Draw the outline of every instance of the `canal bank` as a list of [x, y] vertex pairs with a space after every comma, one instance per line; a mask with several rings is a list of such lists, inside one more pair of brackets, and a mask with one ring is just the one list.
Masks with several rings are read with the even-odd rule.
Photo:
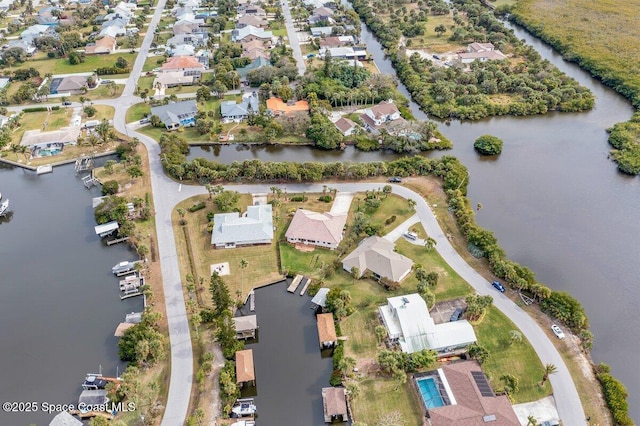
[[[0, 286], [0, 317], [5, 325], [0, 331], [0, 338], [4, 343], [0, 349], [0, 356], [5, 366], [0, 392], [2, 401], [33, 401], [60, 404], [77, 403], [85, 373], [102, 371], [104, 375], [113, 376], [125, 369], [117, 355], [117, 338], [113, 336], [116, 327], [128, 313], [142, 310], [141, 298], [120, 301], [118, 283], [111, 272], [111, 266], [122, 260], [135, 258], [136, 254], [123, 245], [105, 247], [95, 234], [91, 198], [99, 195], [99, 189], [87, 190], [73, 171], [73, 166], [56, 167], [53, 174], [38, 176], [18, 168], [0, 166], [0, 184], [3, 197], [11, 198], [12, 218], [0, 223], [0, 268], [2, 275]], [[48, 424], [55, 414], [37, 413], [11, 413], [1, 412], [0, 421], [2, 425]]]

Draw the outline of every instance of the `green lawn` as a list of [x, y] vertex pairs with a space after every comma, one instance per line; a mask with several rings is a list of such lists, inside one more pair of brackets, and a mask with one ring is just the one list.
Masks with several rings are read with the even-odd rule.
[[150, 106], [146, 103], [139, 103], [134, 105], [127, 110], [126, 119], [127, 123], [138, 121], [144, 117], [145, 115], [150, 113]]
[[146, 72], [151, 71], [156, 68], [160, 67], [162, 63], [164, 63], [166, 58], [162, 55], [157, 55], [159, 56], [152, 56], [147, 58], [143, 67], [142, 72]]
[[151, 93], [152, 88], [153, 86], [154, 76], [147, 76], [143, 77], [138, 78], [138, 86], [139, 90], [147, 90]]
[[123, 53], [119, 55], [100, 55], [86, 56], [84, 62], [76, 65], [70, 65], [67, 58], [54, 59], [46, 58], [46, 56], [38, 58], [38, 56], [17, 66], [13, 65], [13, 69], [34, 67], [43, 75], [50, 73], [55, 75], [60, 74], [68, 74], [75, 73], [92, 72], [96, 69], [102, 67], [110, 67], [114, 65], [118, 57], [123, 57], [129, 62], [129, 66], [132, 66], [137, 54]]
[[12, 138], [12, 143], [19, 144], [25, 132], [29, 130], [36, 130], [49, 131], [56, 130], [62, 127], [68, 126], [70, 121], [72, 111], [69, 109], [62, 108], [60, 109], [51, 111], [29, 112], [25, 113], [20, 120], [21, 125], [14, 132]]
[[539, 386], [543, 373], [543, 365], [528, 340], [523, 336], [522, 342], [510, 344], [510, 330], [518, 330], [514, 323], [495, 307], [491, 307], [480, 324], [474, 327], [479, 344], [487, 348], [492, 355], [482, 366], [489, 379], [494, 390], [501, 389], [503, 385], [500, 381], [499, 377], [505, 374], [511, 374], [519, 379], [519, 392], [513, 395], [516, 403], [528, 402], [540, 399], [552, 393], [549, 382], [543, 387]]
[[[409, 380], [403, 385], [396, 389], [397, 385], [394, 380], [380, 378], [382, 379], [365, 379], [359, 382], [360, 394], [352, 406], [354, 416], [358, 422], [370, 425], [390, 424], [406, 426], [422, 426], [423, 422], [422, 413], [416, 400], [416, 396], [411, 387]], [[400, 415], [391, 423], [385, 422], [385, 417], [395, 414]]]

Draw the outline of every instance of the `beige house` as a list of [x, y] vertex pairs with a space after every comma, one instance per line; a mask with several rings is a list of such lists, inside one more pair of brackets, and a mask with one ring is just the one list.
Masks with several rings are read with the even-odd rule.
[[113, 52], [117, 49], [117, 42], [115, 38], [110, 36], [106, 36], [96, 41], [91, 45], [87, 45], [84, 52], [88, 55], [95, 54], [109, 54]]
[[287, 242], [293, 244], [300, 243], [298, 244], [312, 245], [325, 248], [333, 249], [337, 248], [343, 237], [343, 231], [347, 219], [347, 215], [333, 215], [330, 213], [320, 213], [298, 208], [293, 218], [285, 235]]
[[492, 43], [481, 43], [475, 42], [468, 45], [467, 52], [459, 53], [458, 56], [458, 61], [463, 64], [468, 64], [477, 60], [481, 62], [496, 60], [503, 60], [508, 58], [500, 51], [496, 49]]
[[233, 317], [234, 326], [236, 331], [236, 339], [244, 339], [255, 338], [255, 333], [258, 328], [256, 315], [247, 315], [249, 316]]
[[394, 243], [377, 236], [372, 236], [363, 240], [357, 248], [344, 258], [343, 263], [343, 269], [350, 273], [354, 267], [359, 269], [359, 278], [368, 270], [378, 278], [385, 278], [395, 282], [401, 282], [411, 272], [413, 261], [410, 259], [394, 251]]
[[159, 73], [156, 77], [153, 82], [153, 88], [160, 88], [160, 89], [179, 86], [180, 85], [193, 85], [194, 80], [194, 76], [185, 76], [183, 71], [174, 71], [170, 72]]
[[356, 123], [349, 119], [344, 117], [339, 118], [334, 124], [339, 131], [346, 137], [350, 136], [356, 131], [357, 127]]

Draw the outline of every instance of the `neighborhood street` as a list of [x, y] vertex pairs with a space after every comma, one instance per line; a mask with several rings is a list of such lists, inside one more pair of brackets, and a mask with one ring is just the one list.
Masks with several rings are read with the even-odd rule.
[[294, 59], [296, 60], [299, 75], [304, 75], [306, 71], [305, 59], [302, 54], [299, 41], [293, 21], [288, 0], [283, 0], [281, 4], [290, 46], [292, 50]]

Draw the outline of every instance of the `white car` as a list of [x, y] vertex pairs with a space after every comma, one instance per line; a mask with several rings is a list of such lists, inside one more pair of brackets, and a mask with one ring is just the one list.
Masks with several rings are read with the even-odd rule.
[[565, 335], [561, 328], [558, 326], [554, 324], [552, 324], [551, 327], [552, 330], [555, 335], [560, 339], [565, 339]]

